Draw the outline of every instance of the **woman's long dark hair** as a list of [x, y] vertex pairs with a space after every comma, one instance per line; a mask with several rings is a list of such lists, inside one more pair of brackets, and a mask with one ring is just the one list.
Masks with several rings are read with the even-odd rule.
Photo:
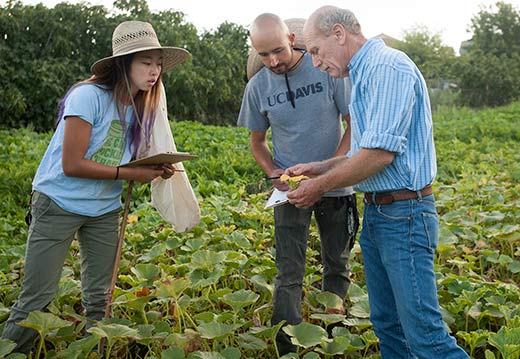
[[[112, 99], [116, 104], [123, 131], [123, 135], [126, 135], [127, 129], [125, 118], [125, 113], [132, 102], [130, 97], [129, 88], [126, 82], [129, 78], [130, 69], [135, 54], [130, 54], [112, 59], [112, 66], [107, 66], [102, 73], [90, 77], [73, 85], [59, 102], [56, 127], [63, 116], [65, 101], [73, 90], [77, 87], [86, 84], [93, 84], [107, 90], [112, 92]], [[132, 124], [130, 128], [130, 144], [133, 155], [135, 157], [142, 141], [148, 142], [150, 137], [155, 118], [156, 110], [159, 104], [162, 85], [161, 74], [151, 90], [146, 92], [139, 90], [133, 101], [135, 105]]]

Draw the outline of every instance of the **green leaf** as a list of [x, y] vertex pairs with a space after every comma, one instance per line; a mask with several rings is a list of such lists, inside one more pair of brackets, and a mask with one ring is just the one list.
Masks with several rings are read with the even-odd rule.
[[164, 243], [159, 243], [151, 248], [148, 252], [142, 255], [139, 259], [139, 261], [146, 262], [150, 262], [163, 255], [166, 249], [166, 244]]
[[353, 305], [349, 310], [349, 314], [355, 317], [360, 318], [369, 318], [370, 314], [370, 310], [368, 298], [367, 299], [361, 300]]
[[188, 357], [188, 359], [192, 359], [196, 358], [201, 359], [227, 359], [219, 353], [217, 352], [202, 352], [198, 351], [193, 353]]
[[[28, 357], [24, 354], [20, 353], [11, 353], [5, 358], [8, 359], [25, 359]], [[72, 358], [70, 359], [76, 359], [76, 357]], [[79, 359], [83, 359], [78, 357], [77, 357]]]
[[113, 302], [113, 305], [123, 305], [133, 309], [141, 310], [145, 310], [144, 309], [149, 302], [152, 297], [152, 296], [135, 297], [132, 295], [128, 295], [133, 298], [126, 300], [118, 300], [122, 298], [121, 297], [117, 300]]
[[448, 228], [445, 226], [441, 225], [440, 227], [439, 234], [439, 243], [445, 246], [450, 247], [458, 243], [459, 241], [458, 237]]
[[238, 336], [241, 340], [239, 342], [240, 346], [245, 349], [248, 350], [254, 350], [258, 351], [267, 349], [267, 343], [261, 339], [251, 334], [244, 333], [246, 334], [238, 334]]
[[266, 290], [272, 297], [272, 295], [274, 291], [273, 285], [269, 283], [265, 275], [255, 275], [250, 278], [250, 281], [260, 288]]
[[476, 319], [478, 319], [482, 313], [481, 308], [481, 303], [477, 303], [477, 304], [472, 305], [470, 309], [468, 311], [468, 315], [473, 318]]
[[358, 329], [361, 330], [372, 326], [372, 324], [368, 318], [348, 318], [343, 321], [345, 325], [353, 327]]
[[473, 331], [468, 333], [468, 332], [461, 331], [457, 332], [457, 337], [462, 338], [471, 349], [472, 352], [475, 348], [484, 347], [486, 346], [488, 337], [489, 337], [489, 332], [486, 330], [479, 330]]
[[505, 266], [506, 266], [513, 262], [513, 260], [510, 256], [501, 254], [499, 257], [499, 264]]
[[137, 325], [137, 329], [139, 337], [142, 338], [148, 338], [152, 337], [154, 332], [155, 328], [153, 325], [149, 324], [139, 324], [141, 325]]
[[218, 321], [218, 315], [213, 312], [202, 312], [195, 315], [194, 318], [197, 322], [210, 323], [214, 321]]
[[281, 321], [275, 325], [268, 327], [264, 326], [258, 327], [252, 327], [250, 330], [251, 333], [255, 335], [263, 338], [267, 338], [273, 341], [274, 341], [275, 338], [281, 327], [284, 325], [285, 321]]
[[135, 267], [131, 268], [132, 273], [134, 273], [141, 281], [145, 281], [148, 285], [151, 285], [155, 279], [159, 276], [161, 272], [160, 268], [153, 264], [137, 264]]
[[221, 268], [209, 271], [200, 269], [196, 269], [192, 271], [189, 275], [189, 280], [190, 280], [194, 289], [200, 289], [217, 283], [224, 274], [225, 273], [224, 269]]
[[232, 293], [226, 294], [222, 297], [222, 301], [232, 307], [234, 312], [238, 312], [243, 308], [256, 302], [260, 296], [257, 294], [249, 290], [242, 289]]
[[368, 299], [368, 295], [364, 289], [353, 283], [351, 283], [348, 290], [348, 297], [351, 302], [356, 303], [364, 299]]
[[342, 307], [343, 305], [343, 299], [341, 298], [336, 294], [331, 292], [325, 292], [321, 292], [320, 293], [316, 295], [316, 300], [321, 304], [327, 309], [331, 308], [335, 308]]
[[206, 241], [202, 238], [201, 237], [197, 237], [195, 238], [191, 238], [187, 240], [184, 246], [181, 246], [181, 249], [185, 250], [189, 252], [194, 252], [200, 250], [206, 245]]
[[342, 336], [338, 337], [334, 337], [332, 341], [324, 344], [321, 348], [318, 348], [315, 350], [323, 354], [332, 356], [335, 355], [340, 355], [349, 349], [350, 345], [350, 341], [348, 337]]
[[63, 351], [58, 353], [57, 358], [76, 359], [80, 359], [87, 358], [91, 352], [99, 343], [99, 337], [89, 335], [89, 336], [73, 342]]
[[219, 264], [225, 260], [225, 254], [211, 251], [207, 250], [202, 250], [195, 252], [192, 256], [191, 260], [192, 268], [205, 270], [212, 271], [215, 266]]
[[368, 330], [360, 335], [361, 340], [367, 345], [373, 345], [378, 343], [379, 341], [373, 330]]
[[155, 329], [154, 329], [156, 333], [169, 333], [171, 328], [169, 323], [165, 321], [156, 321], [151, 324], [153, 325]]
[[172, 347], [165, 350], [161, 351], [161, 359], [183, 359], [185, 358], [185, 354], [183, 350], [183, 349], [176, 347]]
[[311, 319], [318, 319], [322, 321], [326, 324], [328, 325], [334, 323], [340, 322], [344, 320], [345, 319], [345, 315], [339, 314], [327, 314], [317, 313], [311, 315]]
[[27, 318], [19, 322], [18, 325], [29, 328], [31, 328], [39, 332], [42, 337], [45, 337], [51, 331], [73, 325], [73, 323], [62, 319], [53, 314], [49, 313], [45, 313], [40, 311], [34, 311], [29, 314]]
[[501, 212], [494, 210], [496, 211], [478, 213], [478, 215], [485, 221], [483, 222], [489, 224], [491, 223], [500, 222], [505, 218], [505, 214]]
[[5, 339], [0, 338], [0, 358], [2, 358], [6, 356], [8, 354], [16, 347], [16, 343], [12, 342], [11, 340]]
[[233, 243], [238, 247], [244, 249], [249, 249], [252, 247], [251, 244], [245, 235], [239, 232], [236, 231], [232, 233], [228, 236], [228, 238], [232, 244]]
[[241, 357], [241, 353], [239, 349], [231, 347], [229, 347], [220, 352], [221, 355], [227, 359], [240, 359]]
[[302, 359], [320, 359], [320, 357], [317, 353], [313, 352], [309, 352], [305, 354]]
[[[504, 229], [505, 234], [501, 235], [500, 236], [501, 239], [511, 243], [515, 242], [520, 241], [520, 226], [511, 226], [509, 227]], [[513, 229], [510, 228], [513, 227]]]
[[19, 322], [18, 325], [36, 330], [40, 336], [35, 356], [39, 357], [44, 346], [44, 340], [48, 333], [54, 330], [67, 327], [73, 325], [72, 323], [67, 321], [63, 320], [55, 315], [50, 313], [46, 313], [39, 311], [30, 312], [26, 319]]
[[282, 328], [283, 331], [292, 337], [291, 340], [293, 344], [306, 348], [309, 348], [313, 346], [318, 345], [323, 342], [329, 341], [327, 333], [322, 327], [312, 324], [305, 322], [303, 322], [297, 325], [288, 325]]
[[[498, 350], [504, 358], [518, 358], [520, 351], [520, 328], [513, 328], [511, 329], [503, 327], [496, 333], [491, 333], [489, 336], [489, 343], [493, 346], [498, 349]], [[515, 355], [514, 357], [511, 355]]]
[[515, 274], [520, 273], [520, 261], [514, 260], [514, 261], [510, 263], [508, 267], [509, 271], [510, 271]]
[[177, 300], [182, 294], [190, 285], [190, 281], [185, 278], [176, 278], [170, 280], [170, 279], [162, 281], [155, 293], [158, 298], [163, 299], [168, 299], [172, 298]]
[[213, 339], [222, 337], [233, 334], [235, 330], [242, 326], [239, 324], [228, 324], [222, 323], [213, 322], [209, 323], [203, 323], [198, 326], [197, 330], [200, 334], [202, 338]]
[[91, 328], [87, 330], [90, 333], [95, 335], [99, 337], [106, 338], [110, 343], [117, 339], [124, 338], [138, 338], [139, 336], [137, 330], [121, 324], [111, 324], [97, 323], [97, 326]]

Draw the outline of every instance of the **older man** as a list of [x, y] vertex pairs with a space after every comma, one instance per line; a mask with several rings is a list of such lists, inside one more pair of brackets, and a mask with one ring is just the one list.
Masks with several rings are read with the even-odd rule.
[[381, 39], [366, 39], [353, 12], [328, 5], [315, 11], [304, 25], [304, 39], [315, 66], [335, 77], [349, 76], [352, 83], [350, 112], [352, 127], [352, 143], [348, 156], [315, 163], [296, 165], [286, 170], [287, 174], [306, 174], [314, 177], [302, 182], [297, 190], [288, 192], [289, 202], [300, 208], [309, 207], [326, 192], [338, 187], [354, 185], [355, 189], [365, 193], [365, 207], [360, 242], [362, 249], [371, 313], [370, 317], [380, 341], [382, 357], [386, 359], [401, 358], [444, 359], [469, 358], [447, 332], [441, 314], [437, 298], [433, 259], [438, 240], [438, 220], [431, 184], [436, 174], [436, 157], [432, 131], [430, 103], [424, 79], [414, 63], [402, 52], [387, 47]]
[[[269, 177], [280, 176], [287, 167], [300, 163], [326, 159], [338, 155], [344, 156], [349, 148], [350, 133], [348, 129], [342, 136], [341, 118], [348, 114], [348, 95], [350, 91], [349, 80], [335, 79], [313, 68], [310, 56], [303, 50], [294, 48], [295, 34], [290, 33], [286, 25], [278, 16], [271, 14], [262, 14], [255, 19], [250, 30], [251, 41], [265, 67], [252, 77], [246, 88], [237, 124], [251, 130], [250, 144], [252, 152], [258, 164]], [[302, 285], [305, 272], [306, 250], [311, 218], [313, 211], [320, 232], [323, 269], [322, 289], [336, 294], [344, 300], [350, 283], [348, 263], [349, 255], [355, 236], [358, 222], [355, 196], [351, 187], [343, 187], [321, 194], [310, 208], [300, 209], [288, 203], [274, 208], [276, 258], [277, 274], [273, 302], [272, 325], [284, 320], [289, 324], [296, 324], [302, 321], [301, 307]], [[277, 345], [280, 355], [296, 350], [288, 336], [281, 330], [277, 337]], [[274, 178], [273, 185], [280, 190], [288, 190], [288, 184]], [[270, 127], [272, 132], [273, 157], [268, 146], [266, 132]], [[344, 314], [344, 308], [342, 304], [336, 311]]]

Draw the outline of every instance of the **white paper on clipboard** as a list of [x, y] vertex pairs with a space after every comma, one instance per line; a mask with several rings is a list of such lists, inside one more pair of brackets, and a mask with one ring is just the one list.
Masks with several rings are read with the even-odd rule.
[[265, 209], [267, 209], [275, 207], [283, 204], [288, 203], [287, 192], [288, 191], [281, 191], [275, 188], [272, 193], [267, 202], [264, 208]]

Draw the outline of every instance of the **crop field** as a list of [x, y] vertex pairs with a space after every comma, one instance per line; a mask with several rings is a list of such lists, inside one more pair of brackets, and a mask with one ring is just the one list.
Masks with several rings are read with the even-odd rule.
[[[270, 188], [249, 150], [249, 134], [245, 129], [204, 125], [196, 122], [183, 121], [171, 124], [178, 150], [199, 154], [199, 159], [185, 163], [186, 170], [199, 199], [202, 215], [201, 225], [186, 233], [177, 233], [159, 217], [150, 204], [149, 185], [140, 185], [134, 188], [114, 301], [114, 315], [86, 331], [80, 303], [79, 248], [74, 242], [67, 258], [57, 295], [46, 311], [32, 313], [24, 323], [40, 333], [34, 358], [101, 358], [97, 350], [102, 337], [106, 343], [105, 358], [199, 358], [204, 359], [277, 358], [273, 338], [280, 326], [270, 327], [271, 303], [276, 271], [272, 210], [263, 210]], [[441, 225], [439, 245], [435, 260], [439, 299], [446, 324], [461, 346], [474, 358], [519, 359], [520, 352], [520, 106], [518, 102], [506, 107], [476, 111], [463, 108], [442, 108], [433, 115], [438, 162], [438, 175], [434, 185]], [[347, 298], [347, 316], [324, 314], [339, 299], [332, 294], [320, 292], [321, 271], [318, 234], [313, 224], [307, 254], [307, 268], [304, 281], [303, 324], [285, 327], [297, 345], [299, 358], [380, 358], [377, 339], [369, 321], [369, 309], [360, 246], [356, 243], [351, 256], [352, 283]], [[0, 130], [0, 331], [21, 288], [27, 227], [24, 221], [32, 179], [51, 134], [39, 134], [29, 129]], [[22, 354], [11, 354], [13, 343], [0, 339], [0, 357], [23, 358]], [[325, 329], [332, 323], [338, 324], [329, 335]], [[363, 205], [358, 195], [359, 210], [362, 215]]]

